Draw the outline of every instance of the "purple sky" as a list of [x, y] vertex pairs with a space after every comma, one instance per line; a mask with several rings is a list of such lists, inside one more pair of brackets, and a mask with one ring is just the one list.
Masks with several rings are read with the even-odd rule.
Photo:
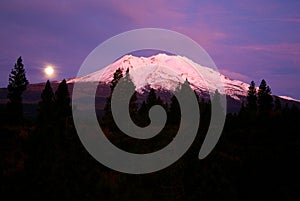
[[18, 1], [14, 0], [1, 0], [0, 5], [0, 86], [6, 86], [9, 73], [18, 56], [22, 56], [30, 83], [42, 82], [46, 80], [42, 72], [43, 67], [48, 64], [52, 64], [57, 71], [55, 81], [76, 76], [77, 71], [85, 58], [94, 48], [107, 39], [119, 33], [133, 29], [150, 27], [170, 29], [185, 34], [200, 44], [211, 56], [222, 73], [231, 78], [239, 79], [248, 83], [253, 79], [258, 85], [263, 77], [271, 87], [273, 92], [278, 95], [288, 95], [300, 100], [300, 0], [281, 1], [267, 0], [251, 0], [247, 1], [233, 0], [229, 1], [221, 0], [209, 1], [187, 0], [178, 0], [124, 1], [114, 0], [110, 1], [96, 0], [91, 1], [81, 0], [68, 1], [62, 0], [43, 1], [37, 0]]

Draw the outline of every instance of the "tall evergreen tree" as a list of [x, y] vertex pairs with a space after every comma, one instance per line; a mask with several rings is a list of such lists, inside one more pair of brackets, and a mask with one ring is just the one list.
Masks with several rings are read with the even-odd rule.
[[247, 109], [252, 112], [255, 112], [257, 109], [257, 93], [254, 81], [251, 81], [251, 83], [248, 89], [247, 100]]
[[[137, 102], [136, 104], [138, 98], [137, 97], [137, 92], [135, 91], [132, 96], [130, 100], [129, 107], [130, 113], [135, 114], [136, 114], [138, 110], [138, 107]], [[125, 87], [128, 88], [135, 88], [135, 86], [130, 77], [129, 70], [128, 68], [126, 71], [126, 73], [124, 79], [124, 81], [126, 85]], [[128, 96], [129, 94], [125, 93], [128, 91], [125, 90], [125, 92], [124, 96]]]
[[258, 94], [258, 108], [260, 112], [266, 112], [270, 111], [273, 107], [273, 98], [271, 94], [271, 90], [269, 86], [267, 84], [265, 80], [263, 79], [259, 87]]
[[56, 116], [60, 119], [65, 120], [66, 118], [67, 117], [71, 115], [70, 97], [67, 84], [65, 78], [59, 85], [55, 93], [55, 104]]
[[11, 71], [10, 75], [9, 76], [9, 82], [7, 87], [8, 91], [8, 95], [7, 96], [9, 100], [7, 105], [11, 116], [16, 120], [22, 120], [23, 116], [22, 97], [23, 92], [26, 90], [27, 86], [29, 83], [26, 77], [26, 73], [22, 62], [22, 58], [20, 56], [17, 60], [17, 63], [15, 63], [14, 67]]
[[113, 79], [110, 84], [110, 93], [108, 97], [107, 96], [106, 101], [104, 109], [104, 115], [101, 120], [104, 127], [110, 127], [112, 131], [116, 126], [113, 120], [111, 109], [111, 99], [113, 91], [119, 81], [123, 76], [123, 73], [121, 69], [119, 67], [115, 72], [113, 76]]
[[[135, 88], [135, 86], [130, 77], [129, 71], [129, 67], [126, 71], [126, 73], [121, 86], [121, 94], [124, 98], [129, 96], [127, 89], [130, 88]], [[136, 122], [137, 120], [138, 105], [137, 104], [137, 92], [135, 91], [132, 95], [130, 99], [129, 106], [129, 112], [132, 119]], [[117, 79], [121, 79], [121, 75], [123, 74], [119, 74], [118, 70], [115, 72], [120, 76], [116, 76]], [[119, 80], [118, 81], [119, 83]], [[123, 103], [123, 100], [122, 101]]]
[[49, 80], [47, 80], [44, 90], [42, 92], [41, 96], [41, 100], [39, 103], [39, 117], [38, 119], [40, 124], [49, 123], [52, 121], [53, 121], [54, 115], [54, 94]]

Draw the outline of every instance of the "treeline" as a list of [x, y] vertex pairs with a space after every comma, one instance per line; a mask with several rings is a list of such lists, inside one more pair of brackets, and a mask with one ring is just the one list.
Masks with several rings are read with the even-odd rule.
[[271, 93], [271, 89], [267, 84], [265, 80], [263, 79], [260, 84], [258, 88], [255, 86], [255, 82], [251, 81], [249, 88], [248, 87], [247, 99], [246, 103], [242, 102], [242, 105], [239, 114], [240, 117], [244, 117], [265, 116], [283, 115], [281, 114], [287, 115], [287, 114], [291, 115], [292, 114], [296, 115], [298, 111], [298, 109], [295, 103], [293, 103], [290, 107], [288, 103], [285, 103], [285, 105], [282, 105], [280, 98], [277, 96], [273, 96]]

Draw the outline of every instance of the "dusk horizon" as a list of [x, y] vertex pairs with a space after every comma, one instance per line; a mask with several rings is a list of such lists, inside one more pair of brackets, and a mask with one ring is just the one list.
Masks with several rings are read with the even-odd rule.
[[174, 1], [170, 2], [166, 1], [136, 2], [101, 1], [51, 2], [34, 1], [25, 2], [17, 1], [5, 1], [0, 3], [1, 16], [0, 21], [2, 26], [0, 36], [2, 47], [0, 51], [0, 64], [1, 68], [0, 81], [0, 87], [6, 87], [8, 83], [7, 77], [18, 57], [22, 56], [29, 81], [33, 83], [45, 82], [48, 78], [43, 73], [45, 67], [51, 65], [55, 70], [55, 76], [50, 80], [60, 80], [75, 77], [82, 63], [86, 57], [93, 49], [106, 40], [123, 32], [141, 28], [154, 27], [176, 31], [189, 37], [203, 47], [215, 62], [220, 72], [232, 79], [237, 79], [249, 84], [253, 79], [258, 86], [262, 79], [265, 79], [272, 88], [273, 94], [300, 99], [300, 83], [299, 79], [300, 73], [300, 39], [298, 35], [300, 28], [300, 17], [298, 13], [300, 6], [299, 1], [292, 1], [288, 3], [270, 0], [241, 2], [237, 1], [221, 2]]

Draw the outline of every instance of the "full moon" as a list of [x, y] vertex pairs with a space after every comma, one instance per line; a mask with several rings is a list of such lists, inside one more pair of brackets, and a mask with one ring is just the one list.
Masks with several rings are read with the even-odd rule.
[[52, 76], [54, 72], [54, 70], [52, 66], [48, 66], [44, 69], [44, 73], [48, 76]]

